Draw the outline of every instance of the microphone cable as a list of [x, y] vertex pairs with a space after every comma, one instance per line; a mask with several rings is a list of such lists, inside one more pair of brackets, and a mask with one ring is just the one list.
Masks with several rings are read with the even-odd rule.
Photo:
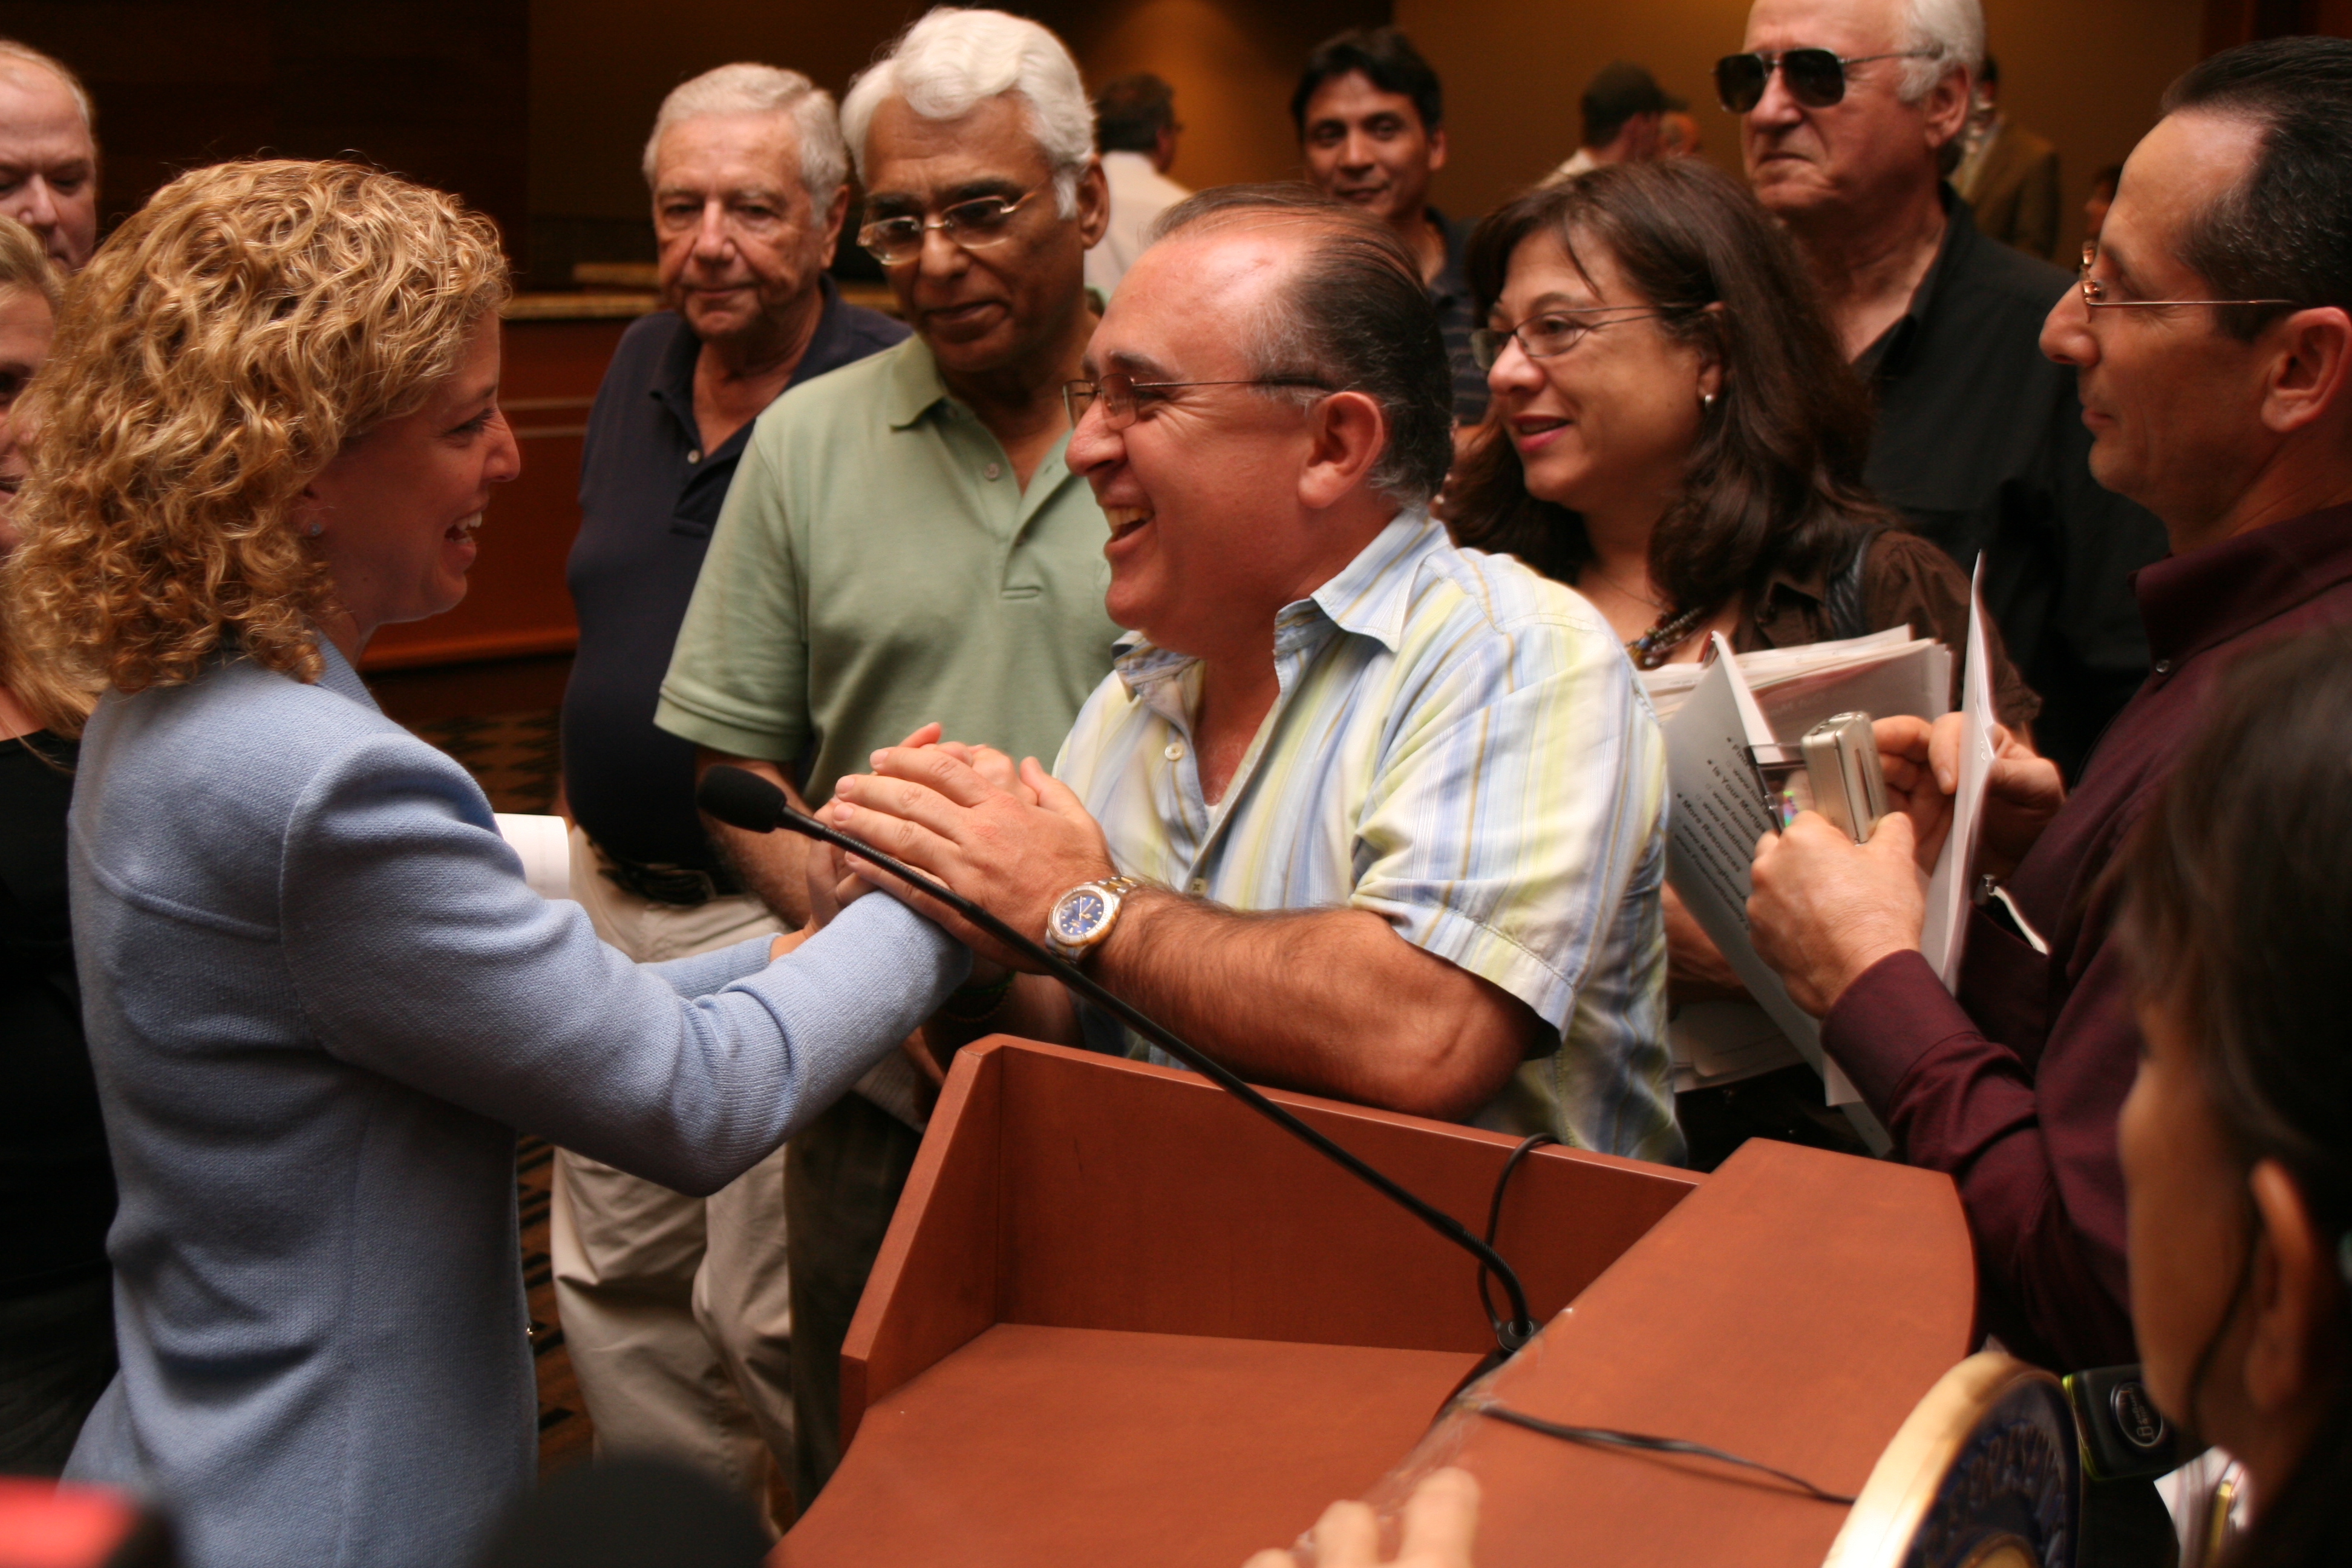
[[1410, 1213], [1478, 1262], [1482, 1303], [1488, 1272], [1502, 1282], [1512, 1315], [1507, 1322], [1486, 1308], [1496, 1337], [1496, 1363], [1517, 1352], [1537, 1331], [1521, 1282], [1499, 1252], [1456, 1220], [1274, 1101], [1235, 1074], [1034, 939], [1017, 931], [983, 907], [882, 851], [795, 809], [780, 788], [745, 769], [721, 764], [707, 770], [698, 788], [698, 806], [718, 820], [749, 832], [764, 833], [781, 827], [856, 855], [929, 895], [1038, 964], [1055, 977]]
[[[1792, 1472], [1713, 1447], [1686, 1440], [1600, 1427], [1567, 1425], [1538, 1417], [1505, 1405], [1488, 1394], [1465, 1399], [1465, 1391], [1497, 1363], [1491, 1356], [1475, 1367], [1449, 1398], [1439, 1417], [1457, 1404], [1474, 1414], [1560, 1440], [1580, 1444], [1700, 1458], [1763, 1473], [1785, 1482], [1822, 1501], [1851, 1507], [1856, 1498], [1829, 1490]], [[1514, 1173], [1533, 1149], [1559, 1141], [1549, 1133], [1538, 1133], [1526, 1138], [1513, 1149], [1497, 1178], [1491, 1199], [1485, 1240], [1491, 1246], [1496, 1237], [1505, 1195]], [[1479, 1279], [1480, 1299], [1499, 1334], [1501, 1327], [1487, 1293], [1486, 1270], [1482, 1265]]]

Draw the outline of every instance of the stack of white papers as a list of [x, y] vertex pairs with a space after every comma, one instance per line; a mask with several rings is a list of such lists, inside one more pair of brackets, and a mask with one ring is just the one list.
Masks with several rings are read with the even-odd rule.
[[[1735, 656], [1718, 635], [1710, 662], [1644, 671], [1642, 678], [1664, 722], [1670, 792], [1669, 881], [1748, 989], [1751, 1001], [1692, 1004], [1679, 1009], [1670, 1027], [1677, 1089], [1733, 1082], [1802, 1060], [1823, 1075], [1826, 1103], [1842, 1107], [1874, 1150], [1884, 1152], [1892, 1142], [1820, 1044], [1818, 1023], [1795, 1004], [1749, 938], [1746, 911], [1754, 846], [1777, 826], [1752, 763], [1752, 747], [1795, 744], [1815, 723], [1843, 711], [1937, 718], [1949, 710], [1951, 650], [1897, 627], [1860, 638]], [[1981, 605], [1974, 606], [1964, 679], [1964, 710], [1971, 715], [1951, 830], [1927, 887], [1922, 951], [1949, 988], [1957, 983], [1967, 902], [1967, 870], [1974, 859], [1985, 778], [1992, 757], [1990, 673], [1980, 634]]]

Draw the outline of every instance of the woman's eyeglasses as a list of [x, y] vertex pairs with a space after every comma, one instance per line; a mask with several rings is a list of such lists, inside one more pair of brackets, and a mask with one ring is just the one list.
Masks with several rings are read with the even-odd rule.
[[1136, 420], [1139, 405], [1158, 400], [1165, 392], [1184, 387], [1235, 385], [1308, 388], [1328, 393], [1335, 389], [1320, 379], [1302, 374], [1280, 374], [1244, 379], [1154, 383], [1138, 383], [1123, 373], [1111, 372], [1093, 381], [1076, 380], [1063, 384], [1066, 406], [1074, 428], [1084, 417], [1090, 405], [1100, 403], [1106, 426], [1114, 432], [1129, 428]]
[[1549, 311], [1528, 319], [1510, 328], [1477, 328], [1469, 332], [1470, 347], [1475, 361], [1481, 370], [1492, 370], [1507, 343], [1516, 337], [1528, 359], [1542, 359], [1567, 353], [1589, 332], [1619, 321], [1674, 315], [1696, 307], [1677, 306], [1658, 307], [1601, 307]]
[[1802, 47], [1780, 51], [1759, 51], [1725, 56], [1715, 64], [1715, 78], [1721, 107], [1733, 113], [1747, 113], [1759, 102], [1776, 68], [1792, 98], [1806, 108], [1824, 108], [1839, 102], [1845, 94], [1847, 67], [1885, 59], [1934, 58], [1935, 50], [1914, 50], [1842, 58], [1826, 48]]
[[979, 250], [1000, 244], [1010, 237], [1011, 219], [1021, 207], [1047, 187], [1042, 184], [1013, 199], [992, 195], [958, 203], [945, 209], [937, 218], [901, 215], [868, 218], [857, 233], [858, 244], [885, 265], [898, 265], [915, 258], [921, 252], [928, 230], [940, 229], [952, 242], [968, 250]]

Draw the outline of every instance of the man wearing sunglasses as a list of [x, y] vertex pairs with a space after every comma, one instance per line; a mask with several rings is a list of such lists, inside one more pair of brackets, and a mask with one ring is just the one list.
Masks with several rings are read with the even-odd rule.
[[[662, 688], [656, 723], [699, 746], [701, 761], [751, 766], [813, 804], [827, 799], [835, 778], [937, 716], [1006, 749], [1050, 752], [1108, 668], [1118, 629], [1103, 613], [1102, 512], [1064, 457], [1069, 430], [1060, 386], [1074, 376], [1095, 323], [1083, 288], [1084, 256], [1108, 222], [1090, 103], [1067, 49], [1041, 26], [998, 12], [940, 9], [922, 18], [844, 96], [841, 128], [866, 194], [858, 240], [883, 263], [911, 339], [787, 393], [760, 417], [726, 500]], [[792, 1141], [785, 1155], [797, 1501], [807, 1508], [838, 1456], [838, 1349], [917, 1148], [930, 1093], [910, 1056], [892, 1058]], [[788, 835], [749, 835], [711, 823], [712, 837], [746, 884], [782, 918], [800, 919], [802, 841]]]
[[[2097, 250], [2045, 318], [2042, 349], [2079, 372], [2095, 474], [2161, 516], [2173, 553], [2139, 572], [2133, 584], [2156, 658], [2149, 677], [2112, 726], [2071, 796], [2041, 758], [2011, 753], [1994, 763], [1979, 874], [2000, 891], [1971, 917], [1958, 994], [1948, 993], [1917, 952], [1920, 905], [1915, 854], [1932, 854], [1947, 826], [1961, 734], [1958, 721], [1883, 721], [1877, 737], [1899, 809], [1861, 847], [1809, 816], [1759, 848], [1749, 912], [1759, 949], [1788, 978], [1792, 996], [1823, 1017], [1822, 1039], [1894, 1134], [1902, 1157], [1955, 1176], [1976, 1238], [1987, 1327], [2021, 1353], [2065, 1370], [2135, 1361], [2125, 1267], [2125, 1218], [2116, 1128], [2141, 1046], [2133, 988], [2195, 987], [2194, 976], [2136, 973], [2112, 928], [2116, 892], [2105, 875], [2203, 717], [2217, 679], [2247, 649], [2300, 630], [2352, 621], [2352, 191], [2342, 173], [2352, 161], [2352, 41], [2303, 37], [2250, 45], [2213, 57], [2171, 86], [2161, 119], [2127, 162]], [[2210, 1333], [2242, 1331], [2233, 1304]], [[2280, 842], [2293, 853], [2296, 826], [2280, 823]]]
[[[898, 748], [837, 786], [833, 819], [1072, 952], [1107, 984], [1250, 1079], [1400, 1110], [1555, 1136], [1580, 1147], [1654, 1159], [1680, 1158], [1663, 1042], [1663, 743], [1612, 632], [1587, 603], [1507, 557], [1456, 550], [1427, 508], [1451, 461], [1446, 361], [1414, 260], [1384, 225], [1286, 188], [1234, 186], [1202, 193], [1172, 210], [1112, 302], [1069, 395], [1077, 418], [1069, 450], [1109, 519], [1110, 614], [1134, 631], [1045, 773], [1035, 758], [992, 773], [937, 748]], [[1057, 982], [1025, 974], [961, 1026], [1143, 1054], [1114, 1019], [1078, 1011]], [[928, 909], [990, 955], [993, 943]]]
[[1718, 61], [1716, 86], [1726, 108], [1742, 115], [1742, 156], [1758, 197], [1785, 224], [1815, 277], [1847, 353], [1874, 381], [1880, 413], [1865, 481], [1965, 568], [1986, 556], [1986, 599], [2015, 661], [2044, 701], [2032, 741], [2073, 778], [2102, 730], [2144, 674], [2147, 653], [2126, 577], [2163, 551], [2162, 530], [2146, 511], [2094, 482], [2072, 374], [2035, 348], [2041, 319], [2068, 281], [2059, 270], [1980, 235], [1969, 207], [1942, 179], [1968, 121], [1970, 81], [1984, 55], [1979, 0], [1755, 0], [1742, 52]]

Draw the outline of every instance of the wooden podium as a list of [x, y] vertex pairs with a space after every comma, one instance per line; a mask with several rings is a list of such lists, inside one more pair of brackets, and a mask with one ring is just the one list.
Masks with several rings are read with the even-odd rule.
[[[1199, 1076], [997, 1036], [959, 1055], [847, 1339], [841, 1389], [846, 1452], [838, 1472], [771, 1560], [789, 1567], [1087, 1563], [1235, 1568], [1252, 1550], [1291, 1542], [1333, 1498], [1366, 1495], [1402, 1461], [1463, 1463], [1486, 1487], [1478, 1563], [1820, 1564], [1848, 1510], [1713, 1461], [1583, 1447], [1459, 1414], [1416, 1453], [1446, 1396], [1491, 1343], [1469, 1258]], [[1496, 1380], [1495, 1395], [1538, 1417], [1691, 1439], [1739, 1453], [1853, 1494], [1916, 1401], [1971, 1347], [1972, 1254], [1955, 1191], [1941, 1174], [1754, 1142], [1711, 1176], [1601, 1155], [1539, 1149], [1514, 1177], [1497, 1240], [1548, 1328]], [[1477, 1130], [1285, 1093], [1275, 1099], [1475, 1228], [1514, 1139]]]

